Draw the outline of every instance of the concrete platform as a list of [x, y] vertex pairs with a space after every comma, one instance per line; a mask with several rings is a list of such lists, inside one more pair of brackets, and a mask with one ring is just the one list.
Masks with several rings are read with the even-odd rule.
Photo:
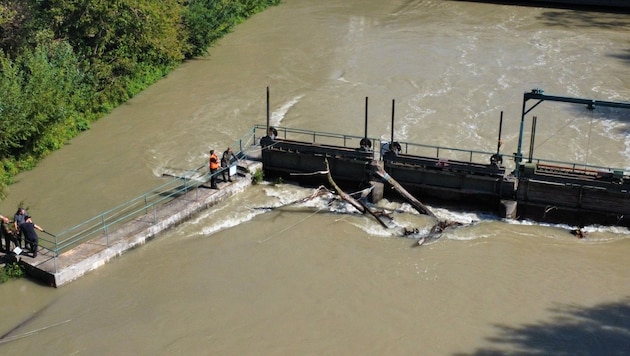
[[70, 282], [103, 265], [113, 258], [121, 255], [128, 250], [141, 246], [168, 229], [172, 228], [188, 220], [198, 213], [244, 190], [252, 184], [252, 173], [258, 169], [262, 169], [262, 162], [247, 159], [239, 161], [237, 175], [232, 177], [232, 182], [218, 182], [219, 190], [212, 189], [203, 185], [161, 206], [155, 211], [138, 217], [114, 229], [109, 230], [107, 236], [102, 236], [79, 245], [55, 258], [50, 250], [40, 249], [36, 258], [31, 257], [30, 251], [17, 256], [18, 261], [25, 269], [27, 275], [47, 285], [59, 287]]

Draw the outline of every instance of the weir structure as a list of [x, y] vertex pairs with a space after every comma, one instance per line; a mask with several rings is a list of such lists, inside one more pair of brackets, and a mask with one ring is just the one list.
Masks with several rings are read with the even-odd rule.
[[[534, 158], [534, 146], [536, 131], [537, 117], [533, 116], [529, 152], [526, 163], [522, 163], [522, 142], [525, 135], [523, 129], [527, 114], [544, 101], [559, 102], [585, 106], [587, 110], [593, 111], [600, 107], [629, 110], [630, 103], [617, 102], [559, 96], [547, 95], [540, 89], [536, 89], [524, 93], [518, 145], [514, 158], [516, 165], [514, 174], [518, 179], [519, 184], [515, 194], [521, 216], [549, 222], [577, 224], [581, 226], [593, 224], [630, 226], [630, 175], [622, 168], [607, 168], [571, 163], [557, 162]], [[535, 103], [528, 107], [531, 100]]]
[[[526, 115], [544, 100], [586, 105], [591, 110], [600, 107], [630, 109], [630, 103], [614, 102], [546, 95], [539, 89], [524, 93], [523, 106], [517, 152], [512, 155], [517, 169], [506, 173], [501, 152], [502, 114], [500, 120], [496, 152], [489, 152], [394, 141], [394, 100], [392, 106], [391, 140], [387, 142], [367, 137], [367, 97], [366, 103], [365, 132], [363, 136], [355, 136], [312, 132], [296, 129], [271, 127], [267, 118], [267, 136], [261, 140], [263, 166], [266, 176], [280, 176], [285, 179], [301, 182], [317, 181], [318, 177], [307, 173], [325, 170], [324, 157], [329, 161], [332, 176], [357, 190], [367, 186], [377, 187], [372, 191], [372, 200], [377, 201], [383, 196], [382, 192], [388, 192], [374, 173], [376, 169], [382, 169], [409, 192], [422, 199], [431, 199], [451, 206], [465, 204], [472, 207], [491, 208], [501, 217], [527, 219], [543, 222], [572, 224], [581, 227], [592, 224], [613, 225], [630, 227], [630, 172], [623, 169], [534, 158], [533, 151], [535, 136], [535, 117], [531, 135], [531, 146], [527, 162], [523, 163], [522, 144], [525, 133], [523, 129]], [[529, 100], [538, 101], [527, 109]], [[318, 183], [325, 183], [321, 176]], [[330, 143], [335, 138], [337, 143]]]
[[[583, 104], [593, 108], [600, 106], [628, 109], [630, 104], [543, 95], [539, 89], [525, 94], [518, 149], [513, 155], [517, 168], [511, 172], [506, 172], [501, 151], [502, 114], [498, 131], [497, 150], [492, 152], [398, 141], [394, 137], [394, 101], [392, 101], [392, 131], [389, 142], [368, 136], [367, 99], [364, 135], [354, 135], [269, 126], [269, 93], [267, 89], [267, 124], [255, 126], [232, 145], [239, 162], [227, 168], [237, 176], [233, 183], [222, 183], [219, 190], [208, 189], [210, 177], [205, 164], [178, 175], [165, 175], [166, 182], [161, 186], [55, 235], [41, 236], [39, 253], [36, 258], [20, 255], [11, 257], [25, 267], [27, 274], [51, 286], [59, 287], [97, 268], [128, 250], [139, 246], [206, 209], [245, 189], [252, 184], [252, 177], [263, 171], [268, 181], [278, 177], [301, 184], [326, 184], [327, 161], [330, 174], [340, 186], [355, 189], [371, 188], [370, 198], [375, 202], [392, 192], [384, 187], [388, 184], [397, 184], [418, 200], [431, 199], [434, 204], [444, 204], [451, 207], [463, 205], [493, 210], [501, 217], [578, 225], [597, 224], [630, 227], [630, 172], [622, 169], [540, 159], [533, 156], [532, 148], [526, 163], [521, 152], [525, 115], [544, 100]], [[525, 109], [528, 100], [539, 100], [531, 108]], [[531, 141], [533, 147], [535, 128], [535, 118]]]

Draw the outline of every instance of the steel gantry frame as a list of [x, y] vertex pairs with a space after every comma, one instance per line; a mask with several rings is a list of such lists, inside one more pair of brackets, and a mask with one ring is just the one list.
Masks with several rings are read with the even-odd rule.
[[[524, 93], [523, 102], [522, 113], [520, 125], [519, 136], [517, 151], [514, 158], [516, 166], [515, 170], [515, 174], [518, 178], [521, 162], [523, 158], [522, 149], [522, 144], [524, 133], [524, 128], [525, 116], [529, 113], [536, 107], [544, 101], [549, 101], [562, 102], [576, 104], [587, 105], [588, 110], [593, 110], [597, 107], [608, 107], [626, 109], [630, 109], [630, 103], [606, 101], [602, 101], [593, 99], [589, 99], [569, 97], [546, 95], [542, 89], [534, 89], [529, 92]], [[531, 107], [527, 108], [527, 102], [530, 100], [538, 100]], [[531, 135], [536, 135], [533, 131]]]

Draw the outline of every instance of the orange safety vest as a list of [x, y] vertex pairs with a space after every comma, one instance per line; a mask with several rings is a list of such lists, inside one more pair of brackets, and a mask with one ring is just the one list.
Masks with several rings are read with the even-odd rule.
[[214, 153], [210, 156], [209, 161], [209, 167], [211, 170], [215, 170], [219, 168], [219, 161], [217, 156], [216, 153]]

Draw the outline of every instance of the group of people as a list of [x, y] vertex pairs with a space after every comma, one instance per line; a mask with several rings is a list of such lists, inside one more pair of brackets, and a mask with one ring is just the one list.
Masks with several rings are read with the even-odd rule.
[[0, 234], [1, 236], [0, 243], [5, 254], [14, 253], [16, 248], [22, 249], [30, 251], [33, 258], [37, 257], [38, 251], [38, 244], [39, 238], [36, 231], [37, 230], [44, 232], [45, 230], [33, 222], [31, 216], [28, 215], [25, 209], [20, 207], [14, 215], [13, 221], [6, 217], [0, 214]]
[[214, 150], [210, 150], [209, 165], [209, 169], [211, 176], [210, 180], [212, 189], [219, 189], [217, 185], [217, 173], [221, 168], [222, 182], [232, 182], [230, 175], [229, 168], [232, 162], [238, 160], [238, 159], [230, 147], [226, 147], [228, 148], [224, 151], [220, 160]]

